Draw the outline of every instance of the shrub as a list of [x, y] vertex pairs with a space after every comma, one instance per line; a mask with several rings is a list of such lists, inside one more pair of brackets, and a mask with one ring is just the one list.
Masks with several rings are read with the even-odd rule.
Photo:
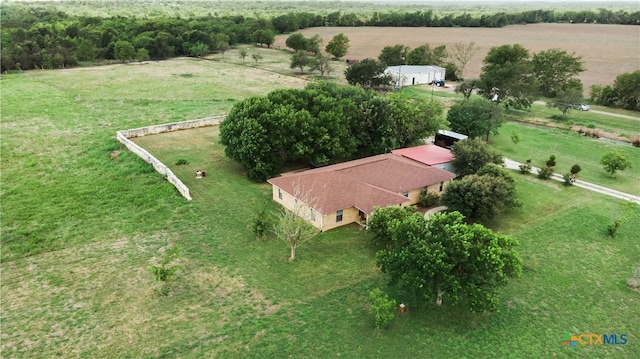
[[419, 201], [420, 205], [424, 207], [428, 207], [434, 205], [438, 203], [440, 198], [438, 194], [431, 192], [427, 192], [429, 191], [425, 188], [421, 190]]
[[266, 208], [266, 203], [264, 202], [258, 206], [255, 213], [253, 220], [253, 231], [256, 239], [261, 239], [266, 235], [267, 231], [270, 226], [270, 222]]
[[633, 146], [636, 147], [640, 147], [640, 138], [635, 138], [632, 143]]
[[166, 250], [162, 259], [160, 260], [159, 265], [153, 265], [149, 267], [150, 271], [156, 280], [162, 284], [158, 291], [159, 295], [166, 296], [168, 293], [168, 284], [175, 275], [180, 266], [171, 263], [178, 258], [181, 251], [181, 247], [175, 246], [170, 249]]
[[575, 175], [574, 175], [571, 173], [567, 173], [563, 175], [564, 180], [564, 184], [567, 186], [572, 186], [575, 181]]
[[614, 238], [618, 229], [621, 225], [623, 223], [623, 219], [621, 218], [619, 218], [615, 220], [607, 226], [607, 232], [610, 238], [611, 237]]
[[532, 167], [531, 163], [531, 159], [528, 159], [527, 161], [519, 166], [520, 172], [523, 174], [529, 174], [531, 171]]
[[546, 162], [546, 166], [549, 167], [554, 167], [556, 164], [556, 156], [552, 154]]
[[184, 165], [188, 164], [188, 161], [186, 159], [180, 158], [182, 159], [178, 159], [178, 161], [176, 161], [175, 165]]
[[384, 326], [391, 320], [395, 318], [395, 314], [396, 302], [394, 299], [390, 299], [387, 294], [380, 289], [376, 288], [369, 292], [369, 308], [370, 312], [374, 315], [375, 319], [375, 325], [377, 329], [380, 329]]
[[543, 167], [545, 168], [541, 168], [538, 173], [538, 178], [542, 179], [546, 179], [550, 178], [553, 174], [553, 168], [551, 167]]

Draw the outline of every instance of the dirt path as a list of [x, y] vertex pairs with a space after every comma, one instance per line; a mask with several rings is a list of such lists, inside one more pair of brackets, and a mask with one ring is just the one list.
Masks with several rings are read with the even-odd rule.
[[[577, 180], [574, 185], [585, 189], [603, 194], [613, 197], [640, 204], [640, 196], [630, 194], [605, 187], [585, 181]], [[505, 158], [505, 164], [506, 168], [518, 170], [521, 163]], [[550, 177], [553, 179], [564, 183], [564, 179], [562, 175], [555, 173]], [[537, 174], [540, 169], [536, 167], [532, 167], [532, 174]]]

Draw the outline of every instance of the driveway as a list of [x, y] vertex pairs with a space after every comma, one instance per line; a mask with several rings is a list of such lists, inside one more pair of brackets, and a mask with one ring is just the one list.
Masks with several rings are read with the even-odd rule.
[[[588, 182], [580, 180], [576, 180], [574, 183], [575, 186], [617, 198], [633, 202], [640, 205], [640, 196], [633, 195], [623, 192], [612, 189]], [[504, 161], [505, 167], [511, 169], [518, 170], [521, 163], [505, 158]], [[564, 183], [564, 179], [562, 175], [555, 173], [550, 177], [553, 179]], [[536, 167], [532, 167], [532, 173], [536, 175], [540, 169]]]

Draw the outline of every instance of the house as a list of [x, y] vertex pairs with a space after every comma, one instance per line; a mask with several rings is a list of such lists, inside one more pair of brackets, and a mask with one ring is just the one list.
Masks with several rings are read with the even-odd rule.
[[408, 158], [390, 153], [285, 175], [267, 180], [272, 186], [273, 199], [287, 209], [296, 212], [316, 227], [324, 231], [351, 223], [365, 221], [375, 208], [396, 205], [405, 206], [415, 204], [419, 201], [421, 191], [425, 188], [430, 192], [441, 193], [449, 182], [455, 177], [453, 173], [412, 160]]
[[408, 158], [421, 163], [455, 173], [452, 163], [454, 159], [454, 156], [449, 149], [431, 144], [424, 145], [407, 148], [392, 150], [392, 153]]
[[391, 75], [397, 88], [409, 85], [429, 84], [436, 80], [445, 80], [446, 69], [438, 66], [424, 65], [401, 65], [397, 66], [390, 66], [384, 72]]

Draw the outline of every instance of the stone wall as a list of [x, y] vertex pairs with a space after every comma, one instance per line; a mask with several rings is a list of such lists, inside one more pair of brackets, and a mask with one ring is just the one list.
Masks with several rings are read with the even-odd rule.
[[129, 139], [132, 138], [180, 130], [217, 125], [224, 119], [224, 115], [206, 118], [151, 126], [140, 128], [118, 131], [116, 134], [117, 139], [127, 147], [131, 151], [148, 163], [152, 164], [155, 170], [164, 176], [169, 182], [173, 184], [183, 197], [190, 201], [192, 199], [188, 188], [169, 168], [147, 151]]

